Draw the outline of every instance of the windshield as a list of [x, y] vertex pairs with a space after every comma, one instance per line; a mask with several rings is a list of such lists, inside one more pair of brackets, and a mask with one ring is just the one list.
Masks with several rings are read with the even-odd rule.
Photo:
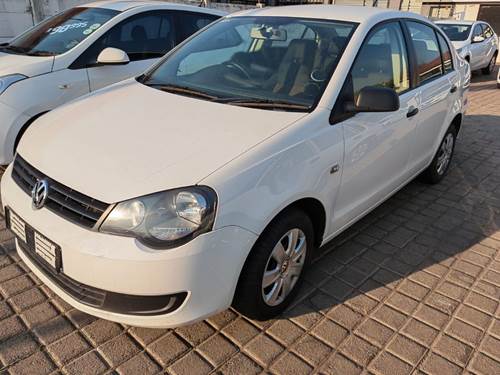
[[448, 37], [451, 41], [464, 41], [468, 39], [470, 33], [471, 27], [471, 25], [455, 24], [438, 24], [438, 25]]
[[235, 17], [221, 20], [190, 40], [150, 72], [140, 79], [142, 83], [163, 90], [208, 100], [219, 101], [231, 104], [271, 109], [307, 111], [319, 100], [355, 28], [353, 23], [280, 17]]
[[2, 50], [4, 51], [28, 55], [49, 56], [61, 54], [75, 47], [109, 20], [120, 12], [108, 9], [77, 7], [65, 11], [46, 20], [37, 25], [15, 39]]

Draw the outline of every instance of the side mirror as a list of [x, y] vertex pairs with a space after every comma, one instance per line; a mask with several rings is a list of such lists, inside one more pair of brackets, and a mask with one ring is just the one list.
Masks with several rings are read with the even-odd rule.
[[355, 103], [346, 103], [345, 108], [346, 111], [354, 113], [363, 112], [390, 112], [397, 111], [400, 107], [399, 97], [395, 90], [388, 88], [368, 86], [360, 90], [357, 99]]
[[122, 65], [129, 64], [130, 60], [126, 52], [120, 49], [109, 47], [101, 51], [102, 52], [98, 55], [97, 62], [98, 64], [107, 65]]
[[472, 39], [472, 43], [479, 43], [484, 41], [486, 39], [482, 36], [474, 36]]

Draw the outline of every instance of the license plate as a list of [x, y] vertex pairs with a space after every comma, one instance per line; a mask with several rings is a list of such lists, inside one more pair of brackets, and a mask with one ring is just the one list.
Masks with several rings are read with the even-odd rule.
[[46, 263], [56, 270], [59, 271], [61, 267], [61, 252], [59, 246], [51, 241], [40, 233], [35, 230], [30, 226], [20, 217], [10, 209], [7, 208], [6, 212], [7, 224], [9, 228], [15, 235], [22, 249], [30, 253], [29, 255], [35, 255], [40, 258]]

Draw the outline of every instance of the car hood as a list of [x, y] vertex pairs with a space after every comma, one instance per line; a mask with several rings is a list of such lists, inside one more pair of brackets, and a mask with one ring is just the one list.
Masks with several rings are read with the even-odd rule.
[[134, 81], [128, 81], [104, 89], [82, 99], [68, 104], [43, 116], [32, 125], [23, 137], [18, 148], [19, 154], [31, 164], [49, 177], [82, 193], [108, 203], [112, 203], [163, 190], [196, 184], [205, 177], [259, 143], [307, 114], [303, 113], [261, 110], [210, 102], [168, 93], [148, 87]]
[[31, 77], [47, 73], [51, 71], [53, 67], [54, 57], [52, 56], [29, 56], [0, 52], [0, 77], [3, 76], [13, 74], [22, 74]]

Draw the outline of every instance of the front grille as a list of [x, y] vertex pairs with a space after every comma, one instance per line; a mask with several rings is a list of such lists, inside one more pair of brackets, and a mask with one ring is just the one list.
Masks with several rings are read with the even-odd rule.
[[88, 228], [93, 228], [109, 206], [108, 204], [89, 197], [51, 179], [33, 167], [18, 155], [15, 159], [12, 171], [12, 177], [21, 189], [31, 196], [32, 189], [36, 182], [43, 179], [47, 180], [49, 184], [49, 190], [47, 199], [45, 203], [45, 207], [62, 217], [66, 218], [70, 221]]

